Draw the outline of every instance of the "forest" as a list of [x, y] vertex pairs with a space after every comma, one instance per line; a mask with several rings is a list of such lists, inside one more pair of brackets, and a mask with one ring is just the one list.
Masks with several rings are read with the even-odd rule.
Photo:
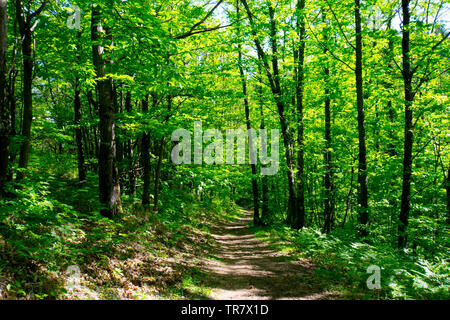
[[107, 0], [0, 0], [0, 299], [30, 300], [131, 299], [171, 300], [252, 299], [450, 300], [450, 0]]

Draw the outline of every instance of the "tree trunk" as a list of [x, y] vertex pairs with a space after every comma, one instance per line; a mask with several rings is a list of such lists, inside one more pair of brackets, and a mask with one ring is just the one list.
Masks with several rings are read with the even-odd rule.
[[[90, 113], [91, 118], [95, 117], [94, 116], [92, 112], [92, 107], [94, 108], [95, 114], [96, 116], [98, 113], [98, 105], [94, 99], [93, 94], [91, 90], [88, 90], [86, 95], [88, 100]], [[93, 125], [92, 129], [93, 133], [94, 147], [95, 158], [99, 158], [99, 147], [97, 131], [97, 127]], [[95, 169], [98, 170], [98, 168]]]
[[[288, 223], [294, 228], [299, 228], [297, 192], [294, 169], [294, 147], [293, 138], [289, 128], [285, 113], [285, 106], [283, 101], [279, 74], [277, 53], [276, 26], [273, 7], [269, 4], [270, 30], [270, 45], [272, 49], [272, 63], [273, 75], [269, 72], [270, 69], [267, 63], [265, 63], [265, 68], [271, 85], [271, 89], [276, 103], [278, 112], [285, 150], [285, 154], [287, 167], [288, 185], [289, 194], [287, 218]], [[265, 62], [265, 60], [261, 45], [257, 42], [258, 51]]]
[[[78, 171], [79, 181], [82, 182], [86, 180], [86, 172], [84, 151], [83, 142], [82, 130], [81, 125], [82, 112], [81, 105], [81, 90], [80, 85], [79, 78], [77, 75], [75, 78], [75, 88], [74, 107], [74, 111], [75, 117], [74, 122], [76, 127], [75, 131], [77, 147], [78, 165]], [[77, 35], [78, 40], [79, 52], [81, 51], [81, 32], [78, 32]], [[81, 57], [79, 53], [77, 55], [77, 62], [80, 66], [81, 62]]]
[[352, 165], [350, 176], [350, 183], [349, 190], [347, 194], [346, 203], [346, 208], [344, 218], [342, 224], [342, 228], [344, 228], [349, 210], [351, 205], [351, 198], [353, 190], [353, 180], [354, 172], [354, 168]]
[[[253, 219], [254, 225], [260, 225], [261, 219], [259, 212], [259, 193], [256, 174], [256, 156], [254, 148], [254, 143], [252, 135], [250, 130], [251, 128], [250, 114], [248, 98], [247, 91], [247, 85], [246, 78], [242, 64], [242, 47], [240, 43], [238, 46], [238, 65], [242, 86], [243, 97], [246, 125], [248, 132], [250, 160], [250, 163], [252, 175], [251, 181], [252, 183], [253, 205]], [[237, 15], [239, 20], [239, 2], [237, 2]], [[240, 38], [240, 33], [238, 28], [238, 37]]]
[[[127, 148], [128, 164], [128, 175], [129, 173], [128, 182], [128, 193], [132, 195], [134, 195], [136, 191], [136, 172], [134, 160], [134, 151], [131, 138], [126, 143]], [[131, 91], [128, 90], [126, 94], [125, 101], [125, 110], [130, 114], [132, 110]]]
[[159, 189], [161, 173], [162, 162], [164, 153], [165, 142], [165, 138], [163, 137], [160, 142], [158, 154], [158, 159], [157, 164], [155, 170], [154, 194], [154, 204], [153, 209], [156, 213], [159, 209]]
[[[21, 33], [23, 39], [22, 42], [23, 70], [23, 102], [22, 125], [21, 136], [22, 134], [23, 141], [20, 148], [19, 164], [19, 168], [26, 169], [28, 165], [29, 155], [30, 141], [33, 112], [32, 89], [33, 67], [32, 32], [28, 25]], [[22, 170], [17, 172], [17, 180], [22, 180], [25, 176], [25, 172]]]
[[[143, 184], [142, 205], [150, 205], [150, 134], [147, 132], [143, 132], [141, 144], [141, 159], [143, 171]], [[148, 93], [142, 101], [142, 112], [145, 114], [148, 110]]]
[[6, 55], [7, 51], [7, 27], [8, 23], [7, 16], [7, 4], [6, 0], [0, 0], [0, 197], [4, 191], [4, 184], [8, 178], [9, 151], [10, 129], [10, 117], [7, 96], [7, 83], [6, 79], [7, 73]]
[[[324, 111], [325, 117], [325, 126], [324, 130], [325, 136], [325, 146], [324, 161], [325, 165], [324, 184], [325, 195], [324, 200], [324, 232], [328, 233], [332, 230], [334, 208], [333, 197], [333, 179], [331, 142], [332, 144], [331, 133], [331, 115], [330, 84], [329, 85], [330, 71], [326, 60], [324, 69], [325, 93]], [[328, 39], [327, 31], [324, 27], [324, 42], [327, 43]], [[322, 13], [323, 22], [326, 23], [326, 14], [323, 8]], [[324, 53], [325, 58], [328, 51], [325, 46]]]
[[[116, 162], [118, 169], [119, 181], [121, 188], [122, 190], [123, 188], [123, 167], [122, 165], [124, 157], [123, 148], [123, 142], [122, 142], [120, 137], [122, 130], [117, 124], [115, 127], [115, 135], [116, 157]], [[114, 113], [117, 114], [122, 112], [123, 111], [119, 102], [119, 97], [118, 90], [119, 84], [115, 84], [113, 81], [113, 97]]]
[[297, 202], [298, 210], [294, 225], [295, 228], [299, 229], [303, 227], [305, 222], [305, 218], [304, 175], [304, 131], [303, 110], [304, 88], [304, 68], [305, 46], [305, 41], [306, 37], [305, 30], [305, 0], [299, 0], [297, 3], [297, 31], [299, 39], [296, 87], [297, 116], [298, 118], [298, 135], [297, 140], [298, 144], [297, 175], [297, 184], [298, 188], [297, 193]]
[[[389, 139], [387, 146], [387, 151], [390, 156], [393, 157], [397, 155], [396, 146], [396, 141], [394, 128], [393, 128], [396, 122], [396, 111], [393, 106], [393, 100], [394, 99], [390, 98], [387, 104], [388, 117], [392, 127], [389, 131], [388, 135]], [[389, 70], [394, 69], [394, 66], [392, 62], [394, 58], [394, 41], [392, 36], [390, 36], [388, 42], [388, 46], [386, 54], [387, 62]], [[385, 87], [387, 90], [391, 90], [394, 85], [393, 81], [386, 76]], [[388, 30], [392, 29], [391, 28], [391, 18], [388, 22]]]
[[450, 224], [450, 165], [447, 171], [446, 186], [446, 191], [447, 209], [447, 216], [446, 223], [449, 224]]
[[[269, 217], [269, 201], [268, 196], [269, 192], [268, 187], [268, 179], [266, 175], [264, 175], [261, 180], [262, 190], [261, 221], [262, 225], [268, 223]], [[264, 113], [263, 96], [263, 92], [262, 88], [263, 88], [261, 65], [259, 63], [258, 66], [259, 88], [259, 98], [260, 110], [261, 120], [260, 129], [263, 130], [265, 129]], [[267, 147], [267, 141], [260, 142]]]
[[25, 176], [25, 170], [28, 166], [32, 117], [33, 108], [32, 93], [33, 68], [34, 64], [33, 59], [33, 29], [35, 25], [34, 21], [46, 5], [47, 0], [44, 0], [39, 8], [35, 12], [31, 12], [30, 8], [24, 12], [23, 2], [20, 0], [16, 0], [16, 19], [19, 25], [19, 29], [22, 41], [23, 78], [23, 102], [22, 125], [21, 133], [23, 140], [20, 149], [19, 168], [24, 169], [17, 172], [17, 180], [22, 180]]
[[409, 27], [410, 21], [409, 0], [402, 0], [403, 27], [402, 30], [402, 50], [403, 76], [405, 100], [405, 105], [404, 109], [405, 115], [404, 140], [403, 174], [403, 176], [401, 203], [401, 209], [399, 218], [398, 233], [398, 248], [407, 248], [407, 229], [409, 220], [412, 166], [413, 129], [413, 115], [412, 106], [414, 97], [412, 89], [412, 80], [410, 56], [410, 34]]
[[293, 139], [289, 129], [288, 122], [285, 115], [285, 105], [282, 96], [279, 75], [277, 55], [276, 27], [273, 8], [269, 5], [270, 22], [270, 43], [272, 50], [272, 63], [273, 75], [272, 73], [265, 53], [255, 31], [253, 17], [246, 0], [241, 0], [241, 2], [245, 7], [252, 29], [251, 31], [254, 38], [255, 45], [259, 56], [262, 61], [269, 83], [277, 107], [285, 151], [287, 171], [289, 196], [287, 217], [287, 221], [292, 227], [296, 228], [296, 223], [294, 220], [297, 216], [298, 207], [297, 204], [297, 195], [294, 169], [293, 152]]
[[[11, 65], [8, 76], [8, 89], [7, 98], [9, 107], [10, 121], [10, 138], [15, 137], [16, 133], [16, 102], [15, 91], [16, 79], [18, 72], [16, 69], [16, 58], [17, 58], [19, 38], [17, 34], [17, 22], [13, 24], [14, 30], [14, 44], [11, 61]], [[9, 151], [9, 157], [10, 165], [8, 171], [7, 181], [13, 181], [14, 173], [13, 169], [13, 165], [16, 159], [16, 154], [15, 150], [10, 148]]]
[[355, 0], [355, 18], [356, 40], [356, 58], [355, 71], [356, 81], [358, 121], [359, 150], [358, 163], [358, 180], [359, 184], [358, 201], [358, 213], [361, 230], [360, 231], [363, 236], [368, 235], [367, 225], [369, 220], [368, 209], [368, 197], [367, 174], [366, 146], [365, 127], [364, 101], [363, 90], [362, 63], [362, 40], [361, 27], [360, 4], [360, 0]]
[[100, 131], [99, 166], [99, 180], [100, 202], [102, 205], [101, 214], [106, 217], [111, 218], [121, 212], [120, 186], [115, 161], [116, 152], [115, 147], [114, 124], [114, 107], [112, 99], [112, 83], [111, 78], [106, 76], [106, 65], [104, 57], [104, 47], [102, 43], [103, 39], [102, 14], [101, 9], [99, 5], [92, 5], [92, 16], [91, 33], [93, 44], [93, 61], [97, 78], [97, 86], [100, 123], [99, 125]]
[[78, 165], [78, 169], [79, 181], [82, 182], [86, 180], [86, 172], [84, 152], [82, 132], [82, 128], [80, 127], [82, 114], [81, 107], [81, 90], [79, 87], [79, 80], [76, 76], [75, 85], [75, 96], [74, 100], [75, 122], [76, 129], [75, 130], [77, 147]]

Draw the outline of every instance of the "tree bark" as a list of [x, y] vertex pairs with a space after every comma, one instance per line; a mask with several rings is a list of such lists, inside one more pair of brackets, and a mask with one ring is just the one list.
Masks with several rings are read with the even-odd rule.
[[93, 61], [97, 78], [97, 82], [96, 86], [98, 94], [98, 100], [100, 122], [99, 126], [100, 130], [99, 169], [99, 180], [100, 202], [102, 206], [100, 213], [106, 217], [111, 218], [122, 212], [121, 211], [120, 187], [117, 169], [115, 162], [116, 151], [115, 147], [114, 124], [114, 107], [112, 99], [112, 82], [110, 77], [106, 76], [106, 67], [103, 42], [102, 11], [100, 5], [92, 5], [92, 16], [91, 31], [93, 55]]
[[[19, 39], [17, 33], [17, 22], [15, 22], [13, 26], [14, 28], [14, 44], [11, 61], [11, 66], [8, 75], [8, 89], [7, 98], [9, 107], [10, 121], [10, 139], [16, 136], [16, 102], [15, 91], [16, 79], [18, 72], [16, 69], [16, 60], [18, 51], [18, 47]], [[8, 171], [7, 181], [13, 182], [14, 173], [13, 166], [16, 159], [16, 153], [14, 149], [11, 149], [10, 145], [9, 152], [9, 157], [10, 165]]]
[[[143, 132], [141, 144], [141, 159], [143, 171], [143, 184], [142, 205], [150, 205], [150, 136], [149, 132]], [[142, 112], [145, 114], [148, 110], [148, 93], [142, 101]]]
[[[246, 78], [242, 64], [242, 47], [240, 43], [238, 46], [238, 67], [239, 69], [242, 87], [246, 125], [248, 132], [249, 149], [250, 157], [250, 163], [252, 175], [251, 181], [252, 183], [253, 205], [253, 219], [254, 225], [260, 225], [261, 219], [259, 211], [259, 193], [257, 180], [256, 175], [256, 156], [254, 148], [254, 143], [253, 138], [250, 131], [251, 127], [250, 114], [248, 98], [247, 89], [247, 85]], [[237, 2], [237, 15], [239, 20], [239, 2]], [[238, 29], [238, 37], [240, 38], [240, 33]]]
[[155, 170], [154, 194], [154, 201], [153, 210], [158, 213], [159, 207], [159, 196], [160, 190], [159, 185], [160, 187], [161, 170], [165, 144], [165, 137], [161, 138], [158, 153], [158, 159], [157, 164]]
[[7, 27], [8, 23], [7, 16], [7, 4], [6, 0], [0, 0], [0, 197], [4, 192], [4, 184], [8, 179], [9, 154], [10, 126], [10, 116], [7, 97], [7, 83], [6, 79], [7, 73], [6, 55], [7, 51]]
[[367, 173], [366, 147], [365, 124], [364, 98], [363, 93], [362, 59], [362, 40], [361, 27], [360, 4], [360, 0], [355, 0], [355, 21], [356, 39], [355, 54], [356, 58], [355, 71], [356, 82], [358, 121], [359, 153], [358, 158], [358, 180], [359, 184], [358, 201], [358, 214], [360, 226], [360, 231], [363, 236], [367, 235], [368, 233], [367, 227], [369, 219], [368, 206], [368, 196]]
[[[116, 157], [116, 163], [118, 168], [119, 182], [122, 190], [124, 188], [123, 179], [123, 165], [122, 167], [124, 157], [123, 148], [123, 143], [120, 137], [122, 132], [122, 128], [116, 124], [115, 127], [115, 135]], [[119, 98], [118, 87], [121, 85], [113, 82], [113, 91], [112, 95], [113, 97], [114, 113], [117, 114], [123, 112], [121, 105], [119, 102]]]
[[411, 184], [412, 168], [413, 127], [413, 114], [412, 107], [414, 96], [412, 88], [412, 77], [410, 55], [410, 36], [409, 25], [410, 23], [409, 0], [402, 0], [402, 13], [403, 17], [402, 40], [402, 51], [403, 75], [405, 102], [404, 110], [405, 114], [404, 141], [403, 175], [401, 202], [401, 206], [398, 229], [398, 248], [407, 248], [407, 229], [409, 221]]
[[[136, 194], [136, 172], [134, 160], [134, 151], [131, 138], [130, 140], [129, 138], [126, 143], [127, 152], [128, 160], [128, 175], [129, 173], [128, 182], [128, 193], [132, 195]], [[131, 113], [132, 109], [131, 92], [129, 89], [126, 93], [125, 102], [125, 108], [126, 112]]]
[[[333, 180], [332, 159], [331, 142], [332, 144], [331, 133], [331, 103], [329, 85], [330, 71], [328, 65], [328, 61], [326, 61], [325, 66], [323, 70], [324, 74], [325, 88], [324, 92], [325, 96], [324, 108], [325, 120], [325, 126], [324, 130], [325, 136], [325, 144], [324, 161], [325, 165], [324, 184], [325, 195], [324, 200], [324, 232], [328, 233], [332, 230], [334, 208], [333, 197]], [[326, 45], [328, 38], [327, 30], [324, 27], [323, 37]], [[322, 9], [322, 21], [326, 23], [326, 13], [324, 9]], [[325, 58], [328, 50], [326, 46], [324, 49], [324, 56]]]
[[449, 224], [450, 224], [450, 165], [447, 171], [446, 184], [446, 191], [447, 209], [447, 216], [446, 223]]
[[[82, 113], [81, 104], [81, 92], [80, 83], [78, 75], [75, 78], [75, 82], [74, 113], [74, 123], [76, 127], [75, 131], [77, 147], [78, 171], [79, 181], [82, 182], [86, 180], [86, 172], [84, 151], [82, 131], [81, 124]], [[82, 51], [81, 50], [81, 32], [77, 32], [78, 46], [78, 52]], [[78, 65], [81, 65], [81, 57], [79, 53], [77, 55], [77, 61]]]
[[[269, 201], [268, 196], [269, 192], [268, 187], [268, 179], [265, 174], [261, 179], [262, 190], [261, 219], [261, 224], [267, 224], [269, 219]], [[263, 87], [261, 66], [262, 65], [258, 64], [259, 91], [259, 100], [261, 120], [260, 127], [261, 131], [265, 129], [264, 113], [263, 94]], [[263, 141], [261, 143], [267, 147], [267, 141]]]
[[[21, 133], [23, 140], [20, 148], [19, 163], [19, 168], [26, 169], [28, 165], [31, 129], [33, 113], [32, 88], [33, 68], [32, 32], [31, 27], [24, 18], [23, 10], [21, 1], [16, 1], [16, 10], [20, 28], [20, 32], [22, 39], [22, 49], [23, 71], [23, 102], [22, 125]], [[22, 180], [25, 176], [24, 170], [19, 170], [17, 173], [17, 180]]]
[[297, 31], [299, 38], [298, 58], [297, 65], [296, 94], [298, 125], [298, 133], [297, 140], [298, 144], [297, 175], [297, 205], [298, 207], [297, 216], [294, 220], [294, 227], [298, 229], [303, 228], [305, 221], [305, 215], [304, 178], [304, 126], [303, 115], [304, 83], [304, 69], [305, 47], [306, 32], [305, 31], [305, 0], [299, 0], [297, 3]]

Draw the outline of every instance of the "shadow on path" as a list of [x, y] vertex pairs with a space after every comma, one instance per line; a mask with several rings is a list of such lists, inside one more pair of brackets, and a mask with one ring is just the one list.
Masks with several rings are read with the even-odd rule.
[[213, 227], [212, 233], [218, 244], [214, 255], [217, 260], [207, 260], [205, 266], [205, 284], [212, 289], [211, 298], [220, 300], [271, 299], [332, 299], [337, 297], [324, 289], [313, 276], [314, 266], [306, 260], [290, 262], [287, 257], [270, 247], [268, 243], [255, 237], [250, 231], [249, 226], [252, 221], [252, 212], [247, 212], [244, 217], [235, 222]]

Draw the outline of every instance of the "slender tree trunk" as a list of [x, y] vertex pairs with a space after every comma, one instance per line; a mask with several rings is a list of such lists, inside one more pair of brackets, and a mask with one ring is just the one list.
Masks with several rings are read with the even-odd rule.
[[[82, 182], [86, 180], [86, 172], [84, 150], [82, 133], [81, 122], [82, 115], [81, 102], [81, 90], [79, 78], [77, 75], [75, 78], [75, 86], [74, 109], [74, 113], [75, 117], [74, 122], [76, 127], [75, 131], [77, 147], [78, 165], [78, 171], [79, 181]], [[78, 49], [80, 53], [81, 50], [81, 32], [77, 33], [78, 44], [79, 48]], [[77, 62], [80, 66], [81, 62], [81, 57], [78, 52], [77, 57]]]
[[[9, 90], [8, 97], [9, 106], [10, 114], [10, 137], [13, 137], [17, 135], [16, 128], [16, 107], [15, 88], [16, 76], [17, 74], [14, 69], [14, 74], [10, 76]], [[16, 160], [16, 151], [9, 149], [9, 158], [11, 165], [9, 168], [7, 181], [13, 181], [14, 173], [12, 166]]]
[[404, 110], [405, 114], [404, 141], [403, 174], [403, 178], [401, 202], [401, 209], [399, 218], [398, 233], [398, 248], [407, 248], [407, 229], [409, 220], [412, 166], [413, 129], [413, 114], [412, 107], [414, 96], [412, 89], [412, 80], [410, 54], [410, 34], [409, 27], [410, 23], [409, 0], [402, 0], [403, 27], [402, 30], [402, 49], [403, 75], [405, 102]]
[[[23, 103], [22, 126], [21, 134], [23, 139], [20, 149], [19, 164], [19, 168], [26, 169], [28, 165], [30, 144], [31, 129], [33, 114], [32, 85], [33, 72], [32, 41], [32, 32], [28, 25], [21, 33], [23, 39], [22, 42], [23, 70]], [[25, 176], [25, 172], [22, 170], [17, 172], [17, 180], [22, 180]]]
[[450, 224], [450, 165], [447, 171], [446, 186], [446, 191], [447, 209], [447, 216], [446, 223], [449, 224]]
[[358, 214], [361, 227], [361, 233], [363, 236], [368, 234], [367, 225], [369, 220], [368, 205], [367, 165], [366, 154], [365, 118], [363, 88], [362, 63], [362, 40], [361, 27], [360, 4], [360, 0], [355, 0], [355, 18], [356, 40], [356, 58], [355, 71], [356, 81], [358, 121], [359, 150], [358, 163], [358, 180], [359, 184], [358, 201]]
[[77, 147], [78, 165], [78, 171], [79, 181], [82, 182], [86, 180], [86, 172], [84, 152], [83, 139], [82, 135], [81, 120], [82, 115], [81, 106], [81, 90], [79, 86], [79, 80], [76, 76], [75, 85], [75, 96], [74, 100], [75, 116], [75, 123], [76, 127], [75, 131]]
[[[88, 128], [84, 127], [83, 126], [82, 131], [83, 145], [84, 149], [84, 153], [88, 158], [92, 156], [92, 149], [90, 148], [91, 146], [89, 142], [90, 142], [89, 136], [89, 132]], [[86, 168], [86, 163], [85, 166]], [[86, 169], [87, 171], [87, 168]]]
[[[126, 143], [128, 159], [128, 173], [129, 175], [128, 180], [128, 184], [129, 194], [134, 195], [136, 191], [136, 176], [137, 176], [135, 167], [134, 158], [134, 151], [131, 138]], [[131, 92], [129, 89], [126, 93], [125, 102], [125, 110], [129, 113], [131, 113], [132, 109]]]
[[[99, 110], [98, 104], [94, 99], [93, 94], [91, 90], [87, 90], [87, 97], [89, 105], [90, 115], [92, 119], [94, 116], [93, 112], [92, 114], [92, 110], [92, 106], [95, 112], [95, 115], [97, 115]], [[99, 148], [100, 150], [99, 144], [97, 131], [97, 127], [93, 125], [92, 129], [93, 133], [94, 147], [95, 157], [99, 159]]]
[[[240, 43], [238, 46], [238, 65], [242, 86], [243, 97], [246, 125], [248, 131], [250, 162], [252, 177], [251, 181], [252, 183], [253, 203], [254, 215], [253, 219], [254, 225], [260, 225], [261, 218], [259, 212], [259, 193], [256, 174], [256, 156], [254, 148], [254, 143], [252, 135], [250, 130], [251, 128], [250, 114], [248, 98], [247, 91], [247, 85], [246, 78], [242, 64], [242, 47]], [[239, 2], [237, 2], [237, 15], [239, 20]], [[240, 33], [238, 29], [238, 36], [240, 39]]]
[[96, 72], [97, 79], [97, 89], [99, 101], [100, 133], [99, 164], [99, 180], [100, 202], [103, 207], [100, 212], [106, 217], [111, 218], [121, 212], [120, 186], [118, 176], [117, 168], [115, 162], [116, 151], [115, 147], [114, 124], [114, 107], [112, 99], [112, 83], [111, 78], [106, 76], [106, 65], [104, 55], [104, 47], [101, 42], [105, 40], [103, 37], [102, 16], [102, 12], [99, 5], [92, 5], [92, 17], [91, 32], [93, 44], [93, 61]]
[[[142, 136], [141, 147], [141, 159], [143, 171], [143, 183], [142, 205], [150, 205], [150, 132], [144, 132]], [[145, 114], [148, 110], [148, 93], [142, 102], [142, 112]]]
[[[332, 159], [331, 119], [331, 115], [330, 84], [329, 85], [330, 71], [328, 65], [328, 61], [326, 61], [324, 70], [325, 90], [325, 103], [324, 101], [325, 126], [324, 130], [325, 134], [325, 144], [324, 161], [325, 165], [324, 184], [325, 195], [324, 200], [324, 232], [328, 233], [332, 230], [334, 208], [333, 197], [333, 180]], [[324, 42], [327, 43], [328, 39], [327, 31], [324, 27]], [[326, 22], [326, 14], [323, 8], [322, 13], [323, 22]], [[323, 53], [325, 58], [328, 50], [327, 51], [326, 46]]]
[[[8, 93], [7, 97], [8, 101], [10, 118], [10, 138], [13, 138], [17, 134], [16, 129], [16, 101], [15, 92], [16, 78], [18, 73], [16, 69], [16, 60], [18, 51], [17, 47], [18, 47], [19, 40], [17, 34], [17, 22], [16, 20], [13, 26], [14, 30], [14, 39], [15, 37], [14, 45], [12, 53], [11, 66], [9, 71], [8, 80]], [[10, 165], [8, 169], [8, 174], [7, 181], [12, 182], [14, 176], [13, 165], [16, 160], [16, 154], [15, 150], [10, 148], [9, 153], [9, 157]]]
[[[387, 59], [388, 69], [394, 69], [393, 62], [394, 57], [394, 43], [393, 38], [391, 35], [388, 40], [388, 46], [386, 54]], [[389, 141], [387, 145], [387, 151], [390, 156], [393, 157], [397, 155], [396, 146], [396, 141], [394, 133], [394, 128], [389, 130]], [[392, 98], [390, 98], [387, 104], [387, 109], [389, 121], [391, 122], [391, 126], [393, 127], [396, 121], [396, 112], [393, 106]], [[391, 90], [394, 84], [390, 78], [386, 76], [385, 86], [387, 90]], [[388, 22], [388, 30], [392, 29], [391, 28], [391, 18]]]
[[[242, 84], [244, 99], [244, 106], [245, 110], [246, 126], [248, 131], [249, 147], [252, 177], [252, 188], [254, 207], [254, 224], [259, 225], [261, 220], [259, 212], [259, 194], [257, 181], [256, 162], [256, 150], [254, 150], [254, 143], [252, 135], [250, 130], [251, 126], [249, 106], [247, 92], [247, 86], [244, 71], [240, 62], [239, 67], [241, 76]], [[242, 53], [239, 50], [239, 59], [241, 62], [242, 56], [241, 58]]]
[[353, 165], [351, 169], [350, 180], [350, 184], [348, 194], [347, 193], [346, 206], [345, 215], [342, 224], [342, 228], [344, 228], [349, 210], [351, 206], [351, 198], [353, 187], [353, 179], [354, 173], [354, 169]]
[[[122, 190], [123, 188], [123, 166], [121, 165], [123, 161], [124, 157], [123, 148], [123, 143], [120, 138], [120, 137], [122, 130], [118, 125], [115, 125], [115, 135], [116, 157], [116, 161], [118, 169], [119, 181]], [[118, 114], [122, 112], [121, 107], [119, 101], [118, 86], [120, 85], [113, 83], [113, 96], [114, 114]]]
[[273, 7], [269, 5], [270, 27], [270, 45], [272, 49], [272, 67], [273, 75], [269, 65], [267, 57], [257, 36], [252, 15], [246, 0], [241, 0], [241, 2], [245, 7], [252, 29], [252, 33], [257, 51], [259, 56], [262, 61], [277, 108], [278, 112], [285, 151], [286, 162], [288, 170], [287, 171], [289, 196], [288, 204], [287, 221], [294, 229], [297, 223], [293, 220], [297, 217], [298, 208], [297, 203], [297, 194], [294, 169], [294, 153], [293, 138], [289, 128], [285, 113], [285, 105], [282, 96], [279, 73], [278, 66], [276, 32], [276, 26]]
[[22, 180], [25, 175], [25, 170], [28, 166], [30, 143], [31, 128], [33, 115], [32, 87], [33, 75], [33, 68], [34, 64], [33, 57], [33, 29], [36, 25], [35, 20], [45, 7], [47, 0], [44, 0], [36, 11], [32, 12], [30, 7], [24, 13], [23, 1], [19, 0], [15, 0], [16, 8], [16, 19], [19, 25], [19, 29], [22, 41], [23, 79], [23, 103], [22, 126], [21, 134], [23, 139], [20, 149], [19, 168], [24, 169], [17, 173], [17, 180]]
[[7, 27], [8, 23], [7, 16], [7, 4], [6, 0], [0, 0], [0, 196], [2, 196], [4, 189], [4, 184], [7, 180], [8, 176], [9, 152], [10, 128], [10, 117], [7, 96], [7, 83], [6, 79], [7, 73], [6, 55], [7, 49]]
[[160, 191], [159, 187], [160, 185], [161, 171], [163, 157], [164, 153], [165, 143], [165, 138], [163, 137], [160, 142], [158, 153], [158, 159], [157, 164], [155, 170], [154, 194], [154, 204], [153, 209], [156, 213], [159, 209], [159, 195]]
[[297, 216], [294, 220], [294, 227], [297, 229], [303, 228], [305, 221], [305, 215], [304, 178], [304, 126], [303, 115], [304, 83], [304, 69], [305, 47], [305, 41], [306, 37], [305, 30], [305, 0], [299, 0], [297, 3], [297, 29], [299, 40], [296, 87], [297, 116], [298, 118], [298, 135], [297, 140], [298, 144], [297, 175], [297, 205], [298, 207]]
[[[268, 187], [268, 179], [266, 175], [261, 177], [262, 192], [261, 219], [261, 223], [265, 224], [268, 222], [269, 214], [269, 201], [268, 196], [269, 192]], [[263, 95], [263, 87], [261, 66], [262, 65], [258, 64], [259, 90], [259, 100], [261, 120], [260, 129], [265, 130], [264, 112]], [[267, 141], [261, 141], [261, 144], [267, 148]]]
[[[289, 194], [287, 218], [288, 223], [294, 228], [299, 228], [298, 214], [297, 188], [295, 179], [294, 146], [292, 134], [288, 125], [288, 121], [285, 114], [285, 105], [283, 101], [279, 74], [277, 53], [278, 54], [276, 35], [276, 25], [273, 6], [269, 5], [270, 29], [270, 45], [272, 49], [272, 62], [273, 76], [270, 71], [269, 65], [265, 65], [266, 72], [268, 73], [269, 81], [275, 101], [277, 106], [278, 112], [285, 150], [285, 154], [287, 167], [288, 185]], [[264, 56], [261, 45], [258, 42], [257, 46], [264, 61]]]

